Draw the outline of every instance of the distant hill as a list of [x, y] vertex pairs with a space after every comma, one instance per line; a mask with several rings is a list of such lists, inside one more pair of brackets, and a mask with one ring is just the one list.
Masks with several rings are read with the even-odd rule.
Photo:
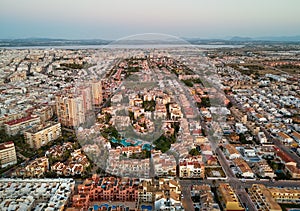
[[256, 37], [250, 38], [252, 37], [243, 37], [235, 36], [230, 39], [230, 41], [248, 42], [251, 41], [262, 41], [279, 42], [300, 42], [300, 36], [272, 36]]
[[298, 36], [279, 36], [263, 37], [257, 37], [256, 40], [267, 41], [272, 41], [287, 42], [300, 42], [300, 35]]
[[111, 43], [114, 44], [122, 44], [126, 45], [131, 44], [131, 45], [148, 44], [186, 44], [183, 40], [195, 45], [199, 45], [203, 44], [208, 45], [212, 44], [215, 45], [233, 45], [248, 44], [252, 44], [273, 43], [300, 43], [300, 35], [298, 36], [286, 36], [252, 37], [245, 37], [235, 36], [230, 38], [224, 39], [214, 39], [192, 38], [182, 38], [182, 40], [178, 39], [167, 39], [163, 40], [159, 39], [158, 40], [148, 39], [149, 40], [131, 39], [118, 40], [115, 42], [110, 40], [98, 39], [80, 39], [76, 40], [64, 39], [42, 38], [35, 38], [13, 39], [0, 39], [0, 47], [25, 47], [29, 46], [33, 47], [37, 46], [76, 46], [80, 45], [84, 46], [93, 45], [106, 45]]
[[237, 36], [233, 37], [229, 40], [231, 41], [235, 41], [244, 42], [253, 41], [253, 39], [249, 37], [242, 37]]

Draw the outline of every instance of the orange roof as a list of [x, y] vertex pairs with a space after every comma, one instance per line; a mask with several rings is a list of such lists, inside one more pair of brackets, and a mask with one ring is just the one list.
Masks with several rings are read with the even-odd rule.
[[15, 120], [12, 120], [5, 123], [3, 124], [7, 124], [11, 126], [11, 125], [18, 124], [19, 123], [28, 121], [32, 119], [37, 118], [37, 117], [28, 116], [26, 117]]
[[281, 158], [285, 163], [291, 162], [295, 162], [290, 156], [281, 150], [278, 150], [276, 154], [277, 154], [277, 156]]

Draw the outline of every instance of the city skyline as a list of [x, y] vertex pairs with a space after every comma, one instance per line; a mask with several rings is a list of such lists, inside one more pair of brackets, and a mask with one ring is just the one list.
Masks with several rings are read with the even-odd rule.
[[236, 0], [230, 0], [221, 2], [216, 0], [210, 1], [200, 0], [202, 1], [189, 0], [184, 2], [167, 0], [161, 1], [142, 2], [137, 0], [125, 1], [116, 0], [104, 2], [89, 0], [85, 3], [70, 1], [69, 0], [61, 2], [56, 1], [38, 1], [34, 0], [24, 1], [13, 1], [1, 0], [0, 5], [0, 26], [2, 29], [0, 33], [0, 38], [17, 38], [40, 37], [75, 39], [117, 39], [134, 34], [155, 33], [171, 34], [180, 37], [215, 38], [219, 38], [223, 39], [235, 36], [251, 37], [274, 36], [295, 36], [300, 35], [300, 15], [296, 9], [300, 7], [300, 2], [295, 0], [283, 1], [278, 0], [274, 1], [267, 0], [262, 2], [257, 0], [244, 2]]

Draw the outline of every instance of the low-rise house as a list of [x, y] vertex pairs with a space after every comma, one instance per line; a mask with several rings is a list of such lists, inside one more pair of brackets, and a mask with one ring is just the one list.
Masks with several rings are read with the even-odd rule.
[[279, 149], [277, 149], [276, 152], [276, 157], [283, 163], [287, 165], [289, 164], [292, 165], [296, 165], [296, 163], [293, 158], [292, 158], [286, 153]]
[[256, 174], [257, 174], [262, 177], [265, 177], [272, 178], [276, 177], [276, 175], [273, 170], [268, 164], [266, 160], [262, 160], [258, 162], [255, 165], [254, 169]]
[[42, 177], [46, 171], [47, 172], [49, 169], [49, 163], [48, 158], [44, 157], [41, 157], [36, 159], [30, 163], [25, 167], [25, 171], [24, 176], [27, 177]]
[[291, 135], [298, 144], [300, 145], [300, 133], [299, 133], [295, 131], [293, 131]]
[[164, 154], [159, 151], [155, 151], [154, 153], [153, 151], [152, 157], [156, 176], [176, 176], [176, 161], [173, 155], [170, 155]]
[[219, 205], [216, 202], [214, 198], [214, 194], [212, 193], [211, 188], [209, 185], [194, 185], [192, 186], [191, 195], [194, 199], [199, 197], [199, 201], [193, 201], [194, 203], [194, 207], [197, 208], [202, 211], [206, 210], [213, 211], [220, 211]]
[[49, 179], [22, 179], [2, 178], [0, 181], [0, 190], [1, 199], [0, 203], [1, 211], [18, 210], [31, 210], [40, 211], [61, 210], [65, 210], [74, 191], [75, 183], [74, 179], [63, 179], [61, 178], [57, 179], [53, 178]]
[[293, 179], [300, 179], [300, 168], [299, 168], [295, 165], [291, 164], [287, 164], [285, 167], [286, 171], [290, 174]]
[[252, 170], [249, 166], [246, 161], [245, 161], [241, 158], [237, 158], [233, 160], [234, 163], [238, 169], [242, 177], [247, 178], [254, 178], [255, 175]]
[[284, 144], [290, 144], [294, 141], [293, 140], [290, 136], [283, 132], [279, 132], [278, 135], [279, 140]]
[[241, 123], [237, 123], [235, 124], [236, 132], [236, 133], [241, 134], [239, 133], [244, 133], [248, 131], [247, 127], [245, 126]]
[[267, 138], [264, 132], [258, 132], [258, 139], [261, 144], [264, 144], [268, 142]]
[[237, 149], [231, 144], [227, 144], [226, 146], [225, 144], [225, 153], [228, 158], [232, 160], [238, 158], [242, 157], [241, 156]]
[[121, 149], [121, 153], [126, 154], [127, 157], [129, 157], [134, 154], [137, 153], [141, 153], [142, 151], [142, 147], [140, 146], [130, 146], [128, 147], [122, 147]]
[[181, 196], [181, 188], [179, 182], [175, 180], [171, 179], [160, 178], [159, 181], [158, 187], [155, 193], [155, 199], [154, 203], [155, 205], [155, 210], [181, 210], [183, 209], [180, 196]]
[[235, 143], [239, 143], [240, 137], [237, 133], [231, 133], [229, 136], [231, 142]]
[[255, 119], [260, 122], [263, 123], [267, 122], [268, 121], [267, 118], [260, 114], [256, 114]]

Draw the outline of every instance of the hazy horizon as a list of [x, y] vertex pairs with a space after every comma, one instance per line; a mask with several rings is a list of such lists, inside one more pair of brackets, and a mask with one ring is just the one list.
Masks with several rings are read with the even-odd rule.
[[100, 39], [113, 40], [135, 34], [152, 33], [156, 33], [169, 34], [174, 36], [187, 38], [218, 39], [224, 39], [236, 36], [246, 37], [283, 36], [300, 36], [300, 14], [297, 9], [300, 8], [300, 1], [296, 0], [289, 0], [285, 1], [277, 0], [254, 0], [250, 1], [230, 0], [223, 1], [215, 0], [189, 0], [185, 1], [175, 0], [155, 0], [151, 1], [131, 0], [126, 1], [116, 0], [107, 1], [89, 0], [83, 2], [75, 0], [66, 0], [62, 1], [56, 0], [49, 1], [29, 0], [24, 1], [18, 0], [0, 0], [0, 25], [1, 29], [0, 34], [0, 39], [29, 38], [50, 38], [73, 39]]

